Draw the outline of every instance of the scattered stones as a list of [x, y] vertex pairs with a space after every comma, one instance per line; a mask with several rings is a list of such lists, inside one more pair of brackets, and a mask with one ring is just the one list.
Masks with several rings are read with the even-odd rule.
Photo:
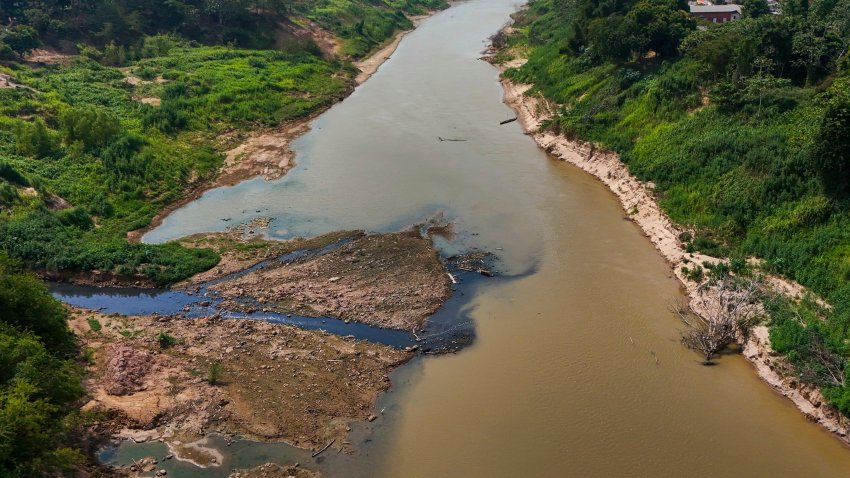
[[479, 273], [488, 277], [492, 277], [495, 275], [494, 268], [494, 264], [496, 260], [496, 256], [492, 253], [478, 250], [474, 250], [467, 253], [453, 256], [448, 258], [448, 262], [463, 271]]
[[[256, 440], [285, 441], [304, 448], [318, 448], [335, 438], [341, 443], [348, 422], [362, 418], [374, 408], [377, 395], [389, 387], [388, 375], [394, 368], [412, 357], [411, 353], [389, 347], [279, 324], [213, 318], [183, 319], [163, 323], [151, 316], [111, 319], [113, 326], [98, 312], [72, 313], [71, 326], [74, 330], [88, 330], [87, 318], [96, 317], [105, 325], [100, 335], [80, 334], [84, 347], [91, 347], [100, 356], [113, 358], [112, 376], [100, 375], [106, 371], [92, 366], [92, 379], [86, 383], [93, 398], [90, 408], [123, 417], [102, 430], [116, 437], [134, 438], [137, 442], [171, 438], [160, 433], [177, 434], [185, 442], [217, 430], [230, 445], [233, 435]], [[117, 400], [102, 387], [106, 381], [131, 384], [134, 390]], [[184, 343], [161, 353], [155, 337], [163, 331]], [[219, 363], [221, 384], [210, 385], [206, 377], [213, 363]], [[131, 320], [134, 333], [130, 338], [121, 334]], [[135, 373], [140, 364], [146, 364], [145, 373]], [[174, 450], [174, 458], [182, 455], [182, 445]], [[156, 468], [151, 459], [151, 474]]]
[[[328, 252], [317, 255], [308, 255], [285, 262], [271, 261], [263, 267], [214, 285], [209, 288], [227, 297], [244, 297], [246, 292], [267, 310], [283, 313], [317, 317], [332, 317], [390, 328], [409, 330], [421, 328], [423, 322], [440, 308], [451, 293], [450, 282], [443, 264], [429, 239], [422, 237], [415, 229], [405, 232], [361, 236]], [[359, 260], [351, 261], [352, 256]]]
[[114, 348], [108, 361], [104, 375], [104, 389], [111, 395], [126, 395], [142, 389], [144, 376], [150, 371], [153, 361], [152, 355], [148, 352], [125, 346], [119, 346]]

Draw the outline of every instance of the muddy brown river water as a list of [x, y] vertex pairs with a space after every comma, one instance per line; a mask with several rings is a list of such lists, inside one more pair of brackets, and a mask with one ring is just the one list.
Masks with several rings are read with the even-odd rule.
[[[421, 358], [394, 373], [394, 390], [380, 400], [381, 417], [375, 423], [358, 425], [351, 436], [362, 452], [353, 458], [310, 464], [333, 476], [382, 477], [491, 477], [512, 476], [560, 477], [845, 476], [850, 475], [850, 450], [804, 418], [792, 405], [761, 383], [742, 356], [724, 356], [717, 367], [704, 367], [678, 341], [680, 325], [668, 310], [681, 294], [666, 265], [605, 187], [574, 167], [551, 160], [515, 124], [498, 125], [513, 114], [502, 103], [497, 70], [479, 59], [488, 37], [499, 29], [519, 6], [515, 0], [469, 0], [432, 17], [404, 39], [393, 57], [349, 98], [315, 121], [313, 131], [294, 144], [299, 165], [283, 180], [268, 182], [258, 179], [212, 191], [178, 211], [143, 239], [155, 243], [202, 231], [221, 230], [231, 223], [259, 216], [272, 216], [271, 236], [282, 238], [355, 228], [377, 231], [395, 230], [441, 211], [456, 223], [457, 239], [440, 245], [447, 252], [476, 246], [499, 252], [506, 273], [522, 277], [479, 287], [465, 307], [476, 321], [476, 344], [455, 355]], [[438, 137], [467, 140], [439, 142]], [[275, 460], [271, 450], [261, 458]]]

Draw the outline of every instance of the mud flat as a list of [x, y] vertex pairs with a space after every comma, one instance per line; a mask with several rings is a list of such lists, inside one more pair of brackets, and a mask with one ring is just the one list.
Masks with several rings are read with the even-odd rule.
[[[668, 263], [690, 299], [690, 307], [697, 314], [704, 315], [708, 306], [717, 301], [711, 289], [701, 288], [699, 283], [687, 278], [682, 268], [698, 264], [723, 262], [721, 259], [697, 253], [688, 253], [679, 238], [685, 230], [674, 225], [660, 208], [655, 198], [653, 184], [642, 182], [632, 175], [616, 153], [598, 148], [595, 144], [557, 134], [542, 128], [543, 123], [552, 117], [558, 107], [537, 94], [530, 93], [532, 85], [515, 83], [503, 77], [501, 81], [504, 91], [504, 102], [517, 113], [517, 119], [525, 131], [543, 149], [556, 158], [574, 165], [597, 178], [617, 196], [629, 219], [641, 229]], [[761, 379], [770, 385], [777, 392], [791, 400], [806, 417], [831, 432], [843, 442], [850, 444], [850, 420], [842, 416], [835, 407], [829, 405], [817, 389], [800, 383], [792, 374], [791, 366], [770, 345], [767, 325], [757, 325], [746, 338], [742, 338], [743, 355], [752, 363]], [[797, 298], [809, 292], [797, 283], [783, 278], [766, 277], [766, 285], [774, 292]], [[526, 60], [518, 59], [497, 66], [503, 71], [522, 66]]]
[[200, 466], [213, 466], [221, 461], [213, 450], [199, 441], [212, 432], [264, 441], [278, 441], [309, 449], [318, 449], [335, 439], [336, 449], [346, 449], [344, 441], [349, 421], [373, 419], [376, 396], [389, 387], [389, 372], [412, 357], [412, 353], [390, 347], [288, 326], [257, 321], [241, 321], [212, 318], [182, 319], [156, 316], [134, 317], [109, 316], [74, 308], [71, 323], [91, 358], [86, 386], [91, 398], [83, 410], [100, 411], [113, 418], [99, 424], [99, 434], [107, 438], [125, 438], [140, 442], [163, 439], [170, 446], [177, 459], [190, 461]]
[[[421, 236], [417, 229], [404, 232], [371, 235], [342, 233], [321, 237], [314, 243], [323, 244], [334, 238], [339, 246], [325, 253], [297, 258], [281, 258], [270, 261], [263, 266], [235, 276], [222, 278], [207, 288], [218, 296], [233, 299], [250, 294], [264, 311], [319, 317], [333, 317], [348, 321], [356, 321], [381, 327], [412, 331], [422, 328], [427, 319], [440, 309], [451, 294], [451, 278], [429, 239]], [[226, 251], [222, 273], [231, 270], [234, 263], [246, 264], [251, 261], [239, 261]], [[259, 251], [264, 249], [263, 244], [272, 249], [278, 246], [273, 242], [254, 242]], [[204, 280], [211, 280], [210, 274], [204, 274]]]
[[237, 470], [230, 474], [230, 478], [318, 478], [322, 475], [318, 473], [294, 466], [282, 466], [270, 463], [247, 470]]
[[[417, 345], [402, 349], [365, 340], [261, 320], [225, 319], [220, 314], [247, 306], [245, 300], [267, 312], [286, 312], [355, 321], [410, 331], [418, 330], [451, 297], [451, 280], [430, 239], [417, 228], [401, 232], [369, 235], [359, 231], [339, 231], [314, 238], [285, 241], [264, 240], [259, 236], [268, 221], [257, 219], [223, 233], [195, 235], [181, 241], [189, 247], [211, 247], [223, 256], [219, 266], [177, 286], [206, 303], [198, 290], [215, 298], [206, 315], [186, 318], [164, 313], [130, 317], [71, 307], [71, 324], [89, 358], [86, 386], [91, 399], [83, 408], [109, 417], [93, 427], [93, 434], [102, 440], [164, 441], [175, 458], [201, 467], [220, 466], [224, 458], [208, 441], [210, 434], [267, 442], [280, 442], [315, 451], [330, 445], [335, 452], [354, 453], [346, 438], [351, 422], [377, 420], [375, 406], [378, 395], [390, 387], [389, 373], [415, 356]], [[265, 469], [240, 472], [247, 477], [289, 469], [270, 464]], [[135, 464], [137, 472], [153, 464]], [[315, 476], [301, 469], [297, 476]]]

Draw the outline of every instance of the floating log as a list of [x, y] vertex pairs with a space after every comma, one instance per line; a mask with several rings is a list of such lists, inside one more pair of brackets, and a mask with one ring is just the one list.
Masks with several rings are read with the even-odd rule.
[[310, 456], [314, 458], [318, 456], [328, 449], [336, 440], [337, 439], [333, 439], [326, 445], [323, 448], [316, 452]]
[[438, 136], [439, 141], [444, 142], [442, 141], [455, 142], [464, 142], [468, 140], [464, 139], [446, 138], [440, 137]]
[[503, 125], [517, 121], [517, 117], [516, 117], [506, 120], [500, 122], [500, 125]]

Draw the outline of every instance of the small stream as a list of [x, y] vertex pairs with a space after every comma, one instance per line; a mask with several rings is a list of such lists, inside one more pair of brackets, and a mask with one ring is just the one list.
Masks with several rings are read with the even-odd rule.
[[[223, 301], [215, 291], [210, 291], [209, 286], [267, 266], [271, 261], [264, 261], [250, 268], [199, 285], [196, 292], [162, 289], [103, 287], [54, 282], [47, 284], [53, 297], [67, 304], [108, 314], [118, 314], [128, 316], [157, 315], [190, 318], [217, 316], [228, 319], [257, 320], [294, 326], [308, 330], [321, 330], [325, 332], [400, 348], [415, 347], [424, 353], [438, 353], [456, 351], [472, 343], [475, 335], [474, 324], [465, 307], [467, 294], [474, 295], [480, 283], [485, 281], [508, 280], [512, 278], [491, 278], [455, 268], [449, 268], [457, 283], [450, 298], [446, 301], [439, 311], [428, 319], [425, 328], [415, 334], [406, 331], [379, 327], [356, 321], [345, 321], [331, 317], [313, 317], [294, 314], [261, 311], [262, 304], [247, 295], [233, 299], [249, 311], [231, 310], [221, 307]], [[298, 251], [272, 260], [287, 262], [326, 251]]]

